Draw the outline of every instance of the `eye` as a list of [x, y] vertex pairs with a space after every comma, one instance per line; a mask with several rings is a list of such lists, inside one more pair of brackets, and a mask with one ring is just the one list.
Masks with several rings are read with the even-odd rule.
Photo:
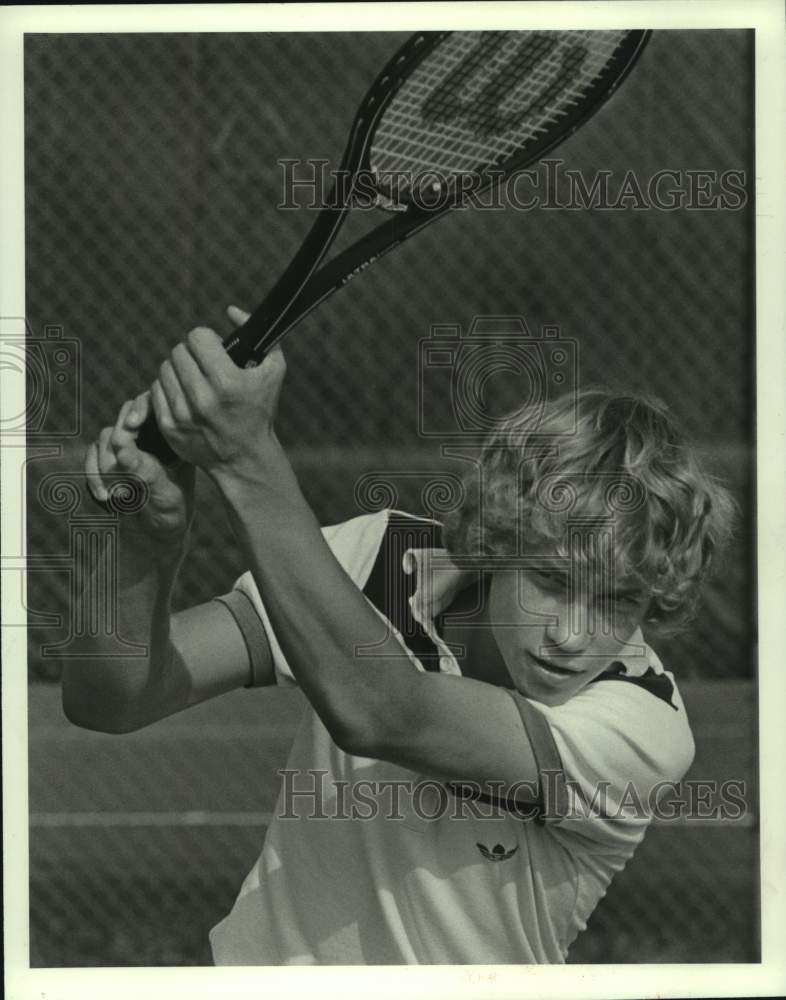
[[614, 600], [614, 615], [623, 620], [633, 620], [640, 614], [641, 606], [641, 598], [637, 596], [620, 596]]
[[639, 601], [637, 597], [630, 595], [618, 595], [600, 594], [595, 599], [595, 606], [606, 613], [612, 612], [616, 614], [631, 614], [637, 612]]

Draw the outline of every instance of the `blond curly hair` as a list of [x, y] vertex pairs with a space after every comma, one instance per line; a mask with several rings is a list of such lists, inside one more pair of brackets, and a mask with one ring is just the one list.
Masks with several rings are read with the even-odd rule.
[[657, 399], [636, 395], [618, 395], [602, 389], [591, 389], [538, 406], [527, 405], [506, 416], [490, 434], [483, 447], [477, 468], [465, 477], [463, 502], [444, 519], [444, 540], [453, 557], [522, 556], [535, 547], [552, 549], [555, 555], [567, 557], [569, 523], [613, 523], [613, 571], [621, 577], [635, 576], [649, 589], [650, 601], [645, 618], [665, 630], [677, 630], [692, 617], [701, 587], [715, 555], [730, 534], [736, 504], [722, 484], [703, 471], [696, 454], [665, 405]]

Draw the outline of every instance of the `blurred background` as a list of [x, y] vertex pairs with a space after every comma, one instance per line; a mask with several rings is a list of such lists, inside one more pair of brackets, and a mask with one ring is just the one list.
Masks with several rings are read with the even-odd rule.
[[[226, 912], [261, 845], [301, 698], [294, 692], [242, 692], [128, 737], [105, 737], [76, 730], [61, 717], [57, 680], [63, 655], [74, 655], [89, 622], [78, 620], [70, 599], [80, 560], [93, 544], [114, 545], [113, 520], [80, 500], [84, 449], [123, 401], [150, 384], [165, 353], [195, 324], [228, 331], [224, 306], [255, 306], [297, 249], [313, 213], [277, 207], [285, 198], [282, 159], [338, 159], [357, 104], [383, 63], [407, 36], [394, 34], [27, 35], [25, 47], [26, 267], [28, 336], [27, 603], [30, 624], [31, 965], [167, 965], [208, 963], [207, 930]], [[457, 211], [372, 267], [310, 316], [287, 341], [288, 382], [278, 426], [311, 503], [324, 524], [389, 505], [439, 517], [455, 500], [451, 479], [462, 465], [441, 456], [439, 432], [456, 429], [446, 385], [419, 364], [421, 345], [435, 324], [459, 325], [467, 333], [476, 316], [523, 315], [536, 342], [545, 324], [576, 345], [575, 382], [652, 393], [665, 400], [700, 448], [710, 469], [732, 489], [741, 511], [735, 540], [716, 572], [693, 629], [655, 648], [678, 678], [696, 731], [698, 754], [690, 777], [746, 781], [747, 813], [737, 822], [665, 824], [654, 830], [577, 941], [574, 962], [755, 961], [758, 959], [754, 577], [753, 563], [753, 205], [728, 197], [725, 206], [657, 209], [646, 202], [648, 181], [661, 170], [677, 172], [663, 187], [695, 192], [706, 183], [694, 172], [736, 173], [753, 184], [752, 34], [740, 31], [657, 31], [629, 79], [591, 122], [551, 155], [563, 161], [551, 206], [525, 211]], [[176, 600], [185, 607], [227, 590], [244, 568], [215, 494], [201, 482], [199, 514]], [[615, 208], [570, 209], [564, 169], [579, 170], [588, 185], [599, 171], [609, 171], [610, 200], [616, 201], [631, 170], [644, 197], [630, 193]], [[711, 206], [723, 183], [709, 182], [699, 203]]]

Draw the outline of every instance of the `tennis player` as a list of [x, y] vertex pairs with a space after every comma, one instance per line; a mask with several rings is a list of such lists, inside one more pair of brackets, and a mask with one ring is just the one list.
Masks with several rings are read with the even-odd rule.
[[[125, 637], [148, 645], [148, 659], [64, 664], [63, 708], [74, 724], [109, 732], [127, 732], [236, 687], [298, 683], [309, 703], [284, 772], [281, 793], [259, 860], [245, 880], [233, 909], [210, 933], [215, 964], [562, 963], [607, 887], [641, 843], [662, 788], [685, 775], [695, 748], [675, 679], [642, 637], [642, 628], [676, 628], [688, 618], [715, 552], [729, 530], [731, 504], [725, 491], [705, 475], [666, 409], [657, 402], [596, 391], [568, 400], [523, 408], [499, 424], [486, 443], [459, 510], [443, 524], [387, 510], [322, 530], [301, 492], [274, 426], [285, 366], [278, 349], [256, 370], [236, 369], [213, 331], [198, 328], [171, 353], [150, 393], [126, 403], [88, 451], [87, 469], [95, 497], [106, 498], [104, 476], [131, 471], [147, 482], [151, 499], [140, 513], [124, 518], [119, 629]], [[194, 467], [206, 472], [222, 495], [249, 568], [230, 593], [182, 613], [170, 614], [170, 597], [193, 517]], [[150, 406], [181, 464], [167, 469], [134, 445]]]

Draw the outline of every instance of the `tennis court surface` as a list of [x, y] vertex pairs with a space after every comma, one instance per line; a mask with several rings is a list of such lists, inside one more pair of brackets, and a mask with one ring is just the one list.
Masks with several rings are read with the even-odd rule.
[[[30, 687], [30, 879], [31, 967], [210, 965], [207, 932], [229, 909], [241, 882], [257, 856], [275, 802], [279, 775], [303, 701], [297, 691], [245, 691], [229, 695], [135, 734], [119, 737], [80, 731], [61, 716], [58, 685], [36, 684]], [[743, 681], [694, 682], [681, 685], [696, 736], [697, 758], [688, 778], [745, 780], [748, 810], [738, 821], [663, 822], [651, 829], [632, 862], [614, 883], [572, 951], [571, 962], [749, 962], [758, 960], [758, 840], [755, 807], [755, 705], [753, 684]]]

